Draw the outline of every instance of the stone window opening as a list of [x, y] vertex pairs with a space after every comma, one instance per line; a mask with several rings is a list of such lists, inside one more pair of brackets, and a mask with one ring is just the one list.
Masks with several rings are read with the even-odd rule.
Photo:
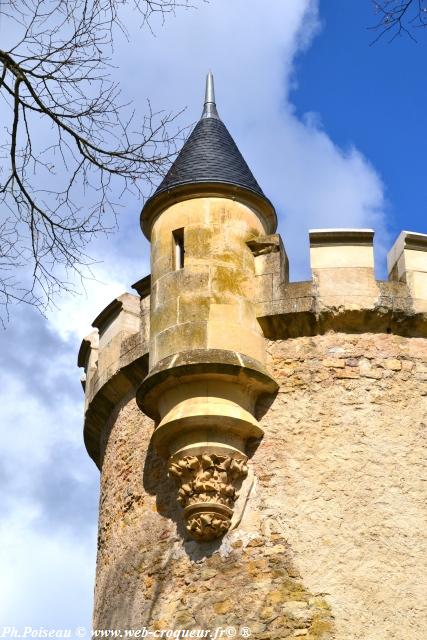
[[173, 240], [174, 262], [174, 266], [175, 270], [178, 270], [184, 268], [184, 256], [185, 252], [184, 243], [184, 228], [180, 228], [173, 231]]

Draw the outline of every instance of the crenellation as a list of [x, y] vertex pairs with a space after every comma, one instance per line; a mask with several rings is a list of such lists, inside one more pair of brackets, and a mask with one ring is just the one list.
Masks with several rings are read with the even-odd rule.
[[405, 283], [413, 300], [414, 308], [416, 312], [427, 312], [427, 235], [423, 234], [406, 231], [402, 231], [390, 251], [387, 258], [389, 276], [390, 280]]
[[[363, 326], [368, 330], [405, 332], [423, 336], [426, 332], [427, 290], [422, 288], [427, 274], [420, 269], [427, 268], [427, 254], [424, 234], [405, 233], [407, 248], [403, 256], [403, 242], [397, 243], [400, 251], [393, 248], [389, 255], [396, 256], [402, 270], [403, 259], [407, 257], [407, 264], [420, 270], [410, 272], [401, 272], [400, 282], [393, 275], [390, 281], [376, 280], [374, 274], [373, 231], [364, 229], [330, 229], [310, 231], [311, 246], [312, 280], [307, 282], [289, 282], [283, 278], [279, 270], [278, 260], [269, 263], [269, 272], [273, 264], [276, 270], [269, 274], [263, 271], [265, 262], [260, 263], [256, 276], [255, 295], [257, 302], [257, 317], [266, 337], [275, 338], [302, 335], [313, 335], [343, 328], [348, 331], [360, 331]], [[393, 274], [398, 272], [394, 267]]]
[[83, 339], [79, 350], [77, 363], [79, 367], [83, 368], [86, 375], [91, 369], [96, 368], [98, 359], [99, 337], [98, 331], [96, 329]]
[[85, 374], [84, 384], [85, 396], [85, 441], [91, 457], [99, 464], [100, 456], [100, 439], [102, 430], [110, 413], [117, 402], [139, 384], [142, 375], [133, 373], [147, 370], [149, 322], [149, 294], [140, 302], [139, 297], [125, 292], [109, 304], [97, 317], [93, 323], [95, 330], [82, 340], [78, 358], [78, 366], [84, 368]]
[[130, 286], [137, 292], [141, 299], [141, 300], [145, 300], [150, 294], [151, 290], [151, 274], [148, 274]]
[[313, 282], [316, 288], [317, 296], [317, 302], [319, 309], [342, 308], [356, 309], [360, 307], [374, 307], [379, 292], [374, 273], [373, 230], [367, 229], [318, 229], [309, 231], [310, 245], [310, 258]]
[[139, 298], [133, 294], [125, 293], [112, 301], [93, 321], [92, 326], [98, 329], [100, 349], [103, 350], [118, 334], [123, 332], [128, 334], [137, 332], [139, 329], [139, 318], [140, 314], [139, 303]]
[[[269, 337], [328, 331], [328, 315], [334, 317], [334, 328], [341, 322], [350, 329], [356, 329], [363, 319], [367, 327], [384, 326], [393, 322], [402, 324], [402, 317], [412, 318], [410, 325], [419, 332], [427, 307], [427, 290], [421, 286], [427, 277], [427, 235], [403, 231], [388, 255], [390, 281], [374, 280], [373, 231], [364, 229], [310, 231], [310, 252], [314, 279], [304, 282], [288, 282], [289, 263], [280, 235], [261, 236], [247, 243], [254, 257], [255, 277], [245, 285], [247, 294], [256, 304], [256, 314], [264, 335]], [[249, 330], [252, 311], [236, 289], [230, 304], [217, 288], [211, 289], [212, 275], [200, 263], [188, 273], [184, 271], [163, 276], [153, 286], [156, 314], [154, 318], [157, 336], [152, 344], [153, 362], [171, 354], [169, 332], [180, 334], [182, 344], [194, 344], [194, 348], [210, 348], [218, 344], [227, 349], [228, 342], [253, 344], [254, 329]], [[91, 374], [85, 374], [88, 380], [97, 369], [99, 379], [120, 357], [121, 345], [129, 335], [140, 333], [144, 344], [149, 342], [151, 276], [147, 276], [133, 286], [141, 296], [126, 294], [114, 300], [93, 322], [100, 330], [83, 341], [78, 365], [85, 368], [84, 358], [90, 357]], [[190, 338], [189, 333], [194, 322], [201, 327]], [[228, 325], [227, 335], [221, 333], [223, 321]], [[261, 346], [252, 354], [261, 359]], [[212, 296], [222, 302], [211, 303]], [[202, 324], [209, 321], [206, 330]]]
[[140, 304], [139, 297], [128, 293], [124, 293], [109, 304], [106, 308], [93, 322], [93, 326], [98, 328], [99, 338], [98, 375], [100, 379], [109, 378], [116, 369], [120, 356], [122, 344], [127, 337], [140, 331]]
[[266, 236], [261, 236], [247, 243], [254, 255], [255, 277], [250, 280], [247, 285], [252, 294], [254, 302], [259, 303], [273, 300], [280, 294], [279, 291], [288, 281], [289, 277], [289, 267], [288, 260], [280, 234], [273, 234]]
[[419, 270], [424, 271], [427, 267], [427, 257], [425, 253], [427, 250], [427, 234], [423, 234], [404, 230], [399, 235], [389, 252], [387, 258], [388, 273], [390, 274], [391, 279], [399, 281], [403, 279], [406, 270]]
[[[256, 305], [256, 314], [265, 336], [271, 337], [284, 335], [280, 325], [292, 318], [301, 320], [290, 329], [292, 335], [309, 330], [310, 334], [326, 330], [328, 313], [342, 319], [352, 311], [357, 325], [357, 313], [366, 320], [366, 313], [373, 314], [366, 326], [374, 326], [382, 318], [386, 324], [391, 316], [395, 316], [396, 322], [407, 316], [419, 327], [427, 308], [427, 284], [424, 290], [422, 284], [427, 281], [427, 235], [403, 231], [388, 255], [389, 281], [374, 280], [373, 231], [365, 229], [325, 229], [310, 231], [310, 255], [314, 279], [304, 282], [288, 282], [289, 263], [281, 237], [277, 234], [262, 236], [246, 242], [254, 258], [254, 278], [245, 284], [246, 297], [240, 296], [240, 289], [236, 289], [230, 302], [212, 281], [221, 277], [216, 266], [213, 272], [200, 264], [188, 270], [166, 274], [151, 286], [151, 276], [147, 276], [133, 286], [140, 297], [125, 293], [116, 299], [102, 311], [93, 323], [100, 333], [94, 332], [83, 341], [78, 365], [94, 370], [99, 357], [98, 373], [107, 370], [119, 357], [122, 342], [130, 335], [140, 333], [145, 344], [149, 341], [151, 298], [158, 301], [154, 303], [156, 336], [151, 348], [157, 360], [170, 355], [169, 332], [182, 334], [182, 344], [194, 344], [194, 348], [213, 348], [216, 343], [224, 345], [227, 338], [221, 335], [221, 323], [227, 323], [230, 341], [245, 342], [245, 332], [249, 331], [247, 341], [252, 341], [255, 329], [246, 329], [251, 323], [252, 308], [246, 301], [248, 296]], [[201, 327], [191, 338], [188, 334], [194, 322]], [[222, 302], [212, 302], [212, 297]], [[90, 355], [90, 365], [85, 364]], [[307, 321], [307, 314], [313, 317]], [[208, 321], [206, 330], [203, 324]]]

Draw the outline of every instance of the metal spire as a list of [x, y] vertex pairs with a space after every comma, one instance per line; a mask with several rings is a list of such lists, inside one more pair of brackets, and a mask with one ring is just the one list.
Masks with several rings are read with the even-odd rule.
[[210, 70], [206, 78], [206, 86], [204, 107], [202, 115], [202, 119], [205, 118], [213, 118], [220, 119], [216, 108], [215, 100], [214, 83], [213, 75]]

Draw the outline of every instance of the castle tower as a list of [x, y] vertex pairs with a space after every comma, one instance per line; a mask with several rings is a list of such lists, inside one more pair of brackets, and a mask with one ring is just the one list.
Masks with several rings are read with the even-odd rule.
[[94, 332], [82, 342], [78, 362], [85, 370], [85, 444], [101, 472], [101, 487], [94, 628], [138, 632], [140, 637], [247, 637], [275, 640], [290, 638], [354, 640], [424, 638], [426, 554], [424, 534], [426, 512], [423, 476], [427, 411], [427, 236], [403, 231], [389, 254], [389, 281], [374, 279], [373, 230], [337, 229], [310, 231], [311, 281], [289, 283], [287, 255], [276, 229], [275, 210], [260, 188], [217, 112], [212, 77], [209, 73], [203, 114], [162, 183], [143, 208], [140, 224], [151, 245], [151, 274], [133, 285], [138, 295], [122, 294], [94, 320]]

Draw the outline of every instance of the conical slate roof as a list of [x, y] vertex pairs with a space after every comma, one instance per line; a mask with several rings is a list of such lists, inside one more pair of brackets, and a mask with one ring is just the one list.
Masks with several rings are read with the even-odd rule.
[[213, 77], [210, 72], [207, 77], [205, 102], [202, 116], [181, 150], [167, 174], [155, 192], [146, 202], [141, 213], [141, 226], [146, 237], [150, 240], [152, 223], [156, 217], [170, 202], [205, 195], [236, 198], [254, 207], [261, 213], [270, 233], [274, 233], [277, 226], [277, 217], [273, 206], [261, 189], [227, 129], [219, 117], [216, 107], [214, 93]]
[[207, 78], [206, 95], [204, 109], [202, 116], [184, 145], [172, 166], [153, 196], [154, 197], [163, 192], [185, 184], [196, 183], [222, 183], [234, 185], [245, 188], [262, 196], [264, 195], [233, 139], [218, 115], [215, 104], [212, 73], [209, 73]]

